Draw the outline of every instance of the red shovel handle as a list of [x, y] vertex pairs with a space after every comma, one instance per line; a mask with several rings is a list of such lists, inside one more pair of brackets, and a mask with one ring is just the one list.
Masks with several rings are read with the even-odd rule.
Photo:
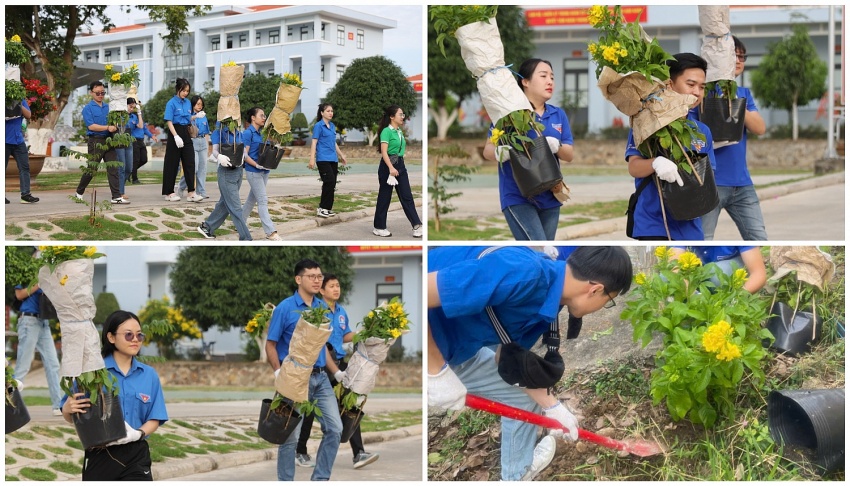
[[[504, 404], [471, 394], [466, 394], [466, 406], [470, 408], [548, 428], [553, 429], [564, 429], [563, 425], [558, 421], [554, 419], [528, 411]], [[626, 443], [592, 433], [583, 429], [579, 428], [578, 433], [580, 439], [586, 440], [608, 448], [629, 452], [629, 447]]]

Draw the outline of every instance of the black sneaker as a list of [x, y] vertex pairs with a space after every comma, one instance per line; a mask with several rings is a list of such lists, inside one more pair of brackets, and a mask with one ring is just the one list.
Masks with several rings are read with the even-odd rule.
[[138, 179], [133, 179], [132, 182], [133, 185], [136, 185], [141, 184], [141, 181]]
[[8, 198], [5, 198], [5, 204], [10, 204], [10, 200], [9, 202]]
[[38, 203], [40, 199], [31, 195], [32, 194], [26, 194], [21, 196], [21, 203], [23, 204]]
[[215, 239], [213, 232], [209, 227], [206, 222], [202, 222], [197, 228], [199, 232], [200, 233], [207, 239]]
[[361, 468], [376, 461], [380, 456], [376, 453], [371, 453], [363, 451], [357, 454], [353, 459], [355, 469]]

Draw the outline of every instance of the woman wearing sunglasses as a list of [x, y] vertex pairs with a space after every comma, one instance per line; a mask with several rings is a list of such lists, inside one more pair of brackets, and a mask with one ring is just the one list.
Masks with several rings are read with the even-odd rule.
[[[107, 445], [86, 450], [82, 477], [83, 481], [130, 480], [141, 481], [152, 481], [150, 451], [146, 438], [157, 430], [168, 418], [159, 377], [153, 368], [136, 360], [145, 338], [137, 316], [129, 312], [120, 310], [111, 314], [103, 325], [102, 342], [102, 353], [106, 368], [117, 380], [120, 401], [125, 420], [126, 436]], [[72, 414], [84, 412], [92, 405], [82, 392], [67, 398], [62, 408], [65, 421], [72, 422]]]

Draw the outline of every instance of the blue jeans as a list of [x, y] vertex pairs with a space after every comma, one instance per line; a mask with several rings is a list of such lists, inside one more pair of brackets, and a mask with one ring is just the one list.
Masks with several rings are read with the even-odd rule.
[[56, 352], [55, 345], [50, 330], [48, 321], [32, 316], [19, 316], [17, 331], [19, 340], [15, 368], [15, 379], [23, 382], [31, 367], [35, 351], [38, 350], [43, 363], [48, 385], [52, 408], [57, 409], [61, 408], [61, 400], [63, 396], [59, 382], [59, 362]]
[[[206, 197], [205, 182], [207, 169], [206, 164], [208, 153], [208, 144], [205, 137], [191, 138], [195, 155], [195, 165], [196, 187], [196, 194]], [[178, 185], [178, 191], [181, 192], [187, 189], [187, 185], [185, 175], [182, 175]]]
[[220, 194], [220, 198], [213, 210], [205, 222], [213, 232], [223, 224], [224, 220], [230, 215], [239, 235], [239, 240], [244, 241], [251, 241], [252, 237], [242, 216], [242, 212], [239, 191], [241, 185], [243, 168], [226, 168], [219, 166], [217, 175]]
[[25, 142], [18, 144], [5, 144], [6, 159], [6, 167], [8, 164], [8, 160], [11, 155], [15, 158], [19, 173], [20, 189], [21, 195], [24, 196], [30, 194], [30, 172], [28, 154], [28, 148]]
[[242, 218], [246, 223], [256, 202], [259, 215], [264, 231], [267, 236], [275, 232], [275, 227], [270, 217], [268, 209], [268, 199], [266, 191], [266, 187], [270, 171], [254, 172], [246, 170], [246, 178], [251, 189], [242, 208]]
[[122, 164], [119, 168], [119, 191], [122, 195], [125, 194], [125, 183], [127, 179], [131, 177], [133, 166], [133, 147], [132, 145], [128, 147], [119, 147], [115, 149], [118, 160]]
[[[316, 402], [322, 415], [315, 418], [320, 422], [323, 435], [316, 457], [316, 464], [311, 477], [312, 481], [329, 480], [340, 443], [342, 424], [336, 398], [327, 375], [323, 372], [312, 374], [309, 381], [308, 400]], [[279, 481], [293, 481], [295, 473], [295, 461], [296, 447], [300, 433], [300, 423], [283, 445], [279, 445], [277, 471]]]
[[736, 225], [743, 240], [748, 241], [767, 241], [767, 237], [764, 220], [760, 207], [759, 200], [753, 185], [739, 187], [725, 186], [717, 186], [720, 201], [717, 207], [711, 212], [701, 217], [702, 225], [706, 241], [712, 240], [720, 214], [721, 209], [725, 208], [727, 212]]
[[[520, 388], [511, 386], [500, 377], [495, 360], [495, 352], [490, 348], [484, 347], [474, 356], [460, 365], [451, 367], [470, 393], [526, 410], [541, 413], [538, 405]], [[501, 480], [506, 481], [519, 481], [531, 465], [533, 460], [533, 453], [536, 443], [538, 426], [511, 419], [501, 418]]]
[[521, 204], [509, 206], [503, 210], [506, 220], [515, 240], [520, 241], [532, 241], [553, 240], [555, 239], [560, 211], [560, 207], [545, 209], [539, 209], [531, 204]]

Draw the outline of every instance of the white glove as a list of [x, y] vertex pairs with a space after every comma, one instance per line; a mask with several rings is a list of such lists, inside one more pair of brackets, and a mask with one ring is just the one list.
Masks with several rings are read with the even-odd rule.
[[495, 152], [496, 159], [500, 162], [505, 162], [509, 160], [510, 156], [509, 153], [511, 146], [501, 145], [496, 147]]
[[550, 149], [553, 154], [557, 154], [561, 146], [561, 141], [555, 137], [547, 136], [546, 139]]
[[543, 249], [543, 253], [545, 254], [553, 260], [557, 260], [558, 255], [559, 253], [557, 248], [553, 246], [544, 246]]
[[464, 408], [465, 404], [465, 399], [467, 392], [466, 388], [449, 366], [447, 366], [435, 375], [428, 374], [428, 406], [437, 408], [441, 410], [460, 410]]
[[195, 119], [205, 117], [205, 112], [203, 111], [196, 113], [195, 117], [197, 118]]
[[543, 413], [546, 417], [555, 419], [561, 423], [568, 430], [558, 429], [551, 429], [549, 435], [562, 439], [568, 439], [574, 441], [578, 440], [578, 422], [575, 416], [559, 401], [556, 405], [549, 409], [544, 409]]
[[277, 368], [279, 369], [274, 370], [274, 375], [275, 379], [277, 379], [280, 373], [281, 369], [282, 368]]
[[391, 186], [395, 186], [398, 185], [398, 181], [395, 176], [390, 175], [388, 178], [387, 183], [387, 184]]
[[679, 186], [683, 186], [683, 182], [679, 174], [677, 165], [673, 162], [665, 157], [659, 156], [652, 162], [652, 166], [659, 178], [669, 183], [677, 182]]
[[178, 148], [182, 148], [184, 145], [184, 143], [182, 139], [179, 135], [175, 135], [174, 138], [175, 143]]
[[22, 381], [15, 379], [17, 387], [17, 388], [19, 391], [23, 391], [24, 389], [24, 384]]
[[133, 442], [135, 442], [143, 438], [144, 434], [141, 430], [135, 429], [132, 427], [125, 421], [125, 426], [126, 436], [123, 438], [112, 442], [105, 445], [107, 447], [117, 445], [127, 444]]
[[228, 156], [220, 154], [218, 154], [216, 158], [217, 162], [223, 167], [228, 168], [232, 167], [232, 165]]
[[334, 373], [334, 378], [337, 383], [343, 383], [344, 378], [347, 376], [346, 372], [341, 370], [338, 370], [338, 371]]
[[216, 163], [218, 162], [218, 156], [220, 155], [218, 152], [214, 151], [213, 150], [208, 160], [209, 162]]

